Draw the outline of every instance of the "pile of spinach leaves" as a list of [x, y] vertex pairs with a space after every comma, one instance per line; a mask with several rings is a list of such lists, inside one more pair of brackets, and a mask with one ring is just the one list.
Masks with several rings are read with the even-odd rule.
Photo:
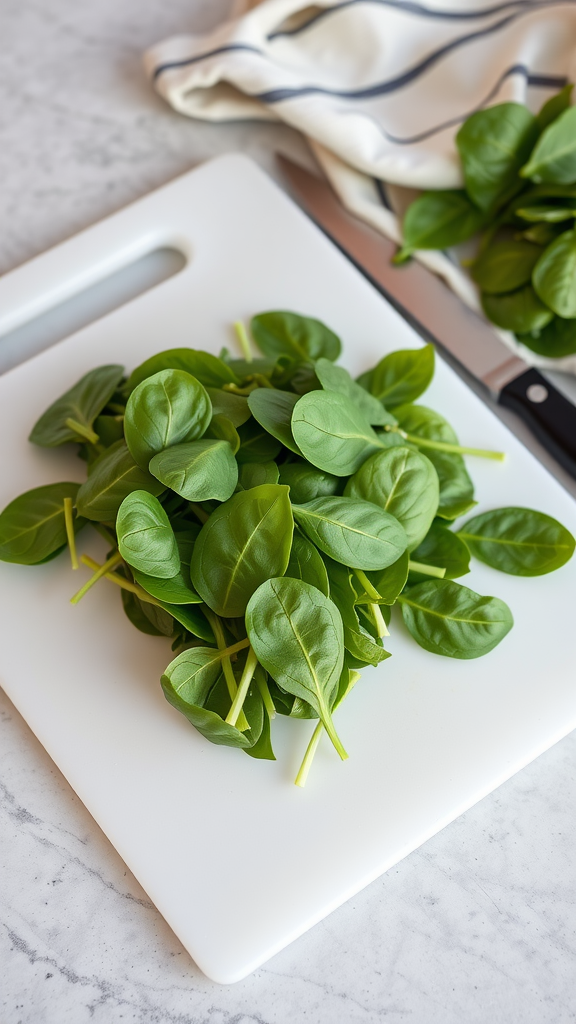
[[463, 190], [425, 191], [407, 209], [403, 224], [403, 246], [393, 261], [403, 263], [417, 249], [449, 249], [480, 233], [476, 258], [470, 264], [471, 275], [480, 289], [482, 306], [488, 319], [502, 328], [512, 331], [523, 344], [540, 355], [557, 358], [576, 353], [576, 107], [570, 105], [573, 86], [569, 84], [534, 115], [523, 105], [509, 101], [475, 113], [466, 120], [455, 137], [466, 185]]
[[269, 725], [276, 714], [317, 721], [296, 782], [303, 785], [322, 731], [326, 732], [342, 759], [347, 756], [334, 724], [333, 714], [359, 678], [358, 670], [390, 657], [384, 645], [393, 604], [397, 604], [410, 635], [428, 652], [468, 660], [490, 652], [514, 624], [509, 607], [496, 597], [483, 596], [455, 581], [469, 572], [470, 555], [506, 572], [530, 577], [561, 567], [573, 554], [575, 540], [556, 519], [524, 508], [504, 508], [473, 516], [455, 531], [451, 524], [474, 508], [474, 491], [463, 454], [500, 458], [498, 453], [462, 448], [452, 427], [439, 413], [415, 402], [433, 379], [433, 346], [391, 353], [355, 381], [336, 361], [342, 348], [338, 337], [320, 321], [288, 312], [266, 312], [251, 319], [251, 333], [262, 354], [255, 358], [245, 329], [237, 324], [243, 359], [186, 348], [167, 350], [148, 359], [125, 378], [123, 366], [109, 365], [92, 370], [41, 415], [29, 439], [44, 448], [75, 443], [88, 471], [83, 485], [65, 482], [39, 487], [17, 497], [0, 515], [0, 559], [28, 565], [45, 563], [67, 548], [77, 569], [76, 535], [90, 524], [105, 538], [109, 551], [103, 563], [80, 557], [93, 573], [71, 600], [76, 603], [103, 578], [119, 586], [126, 617], [143, 633], [171, 638], [175, 655], [160, 680], [166, 697], [210, 742], [238, 747], [254, 758], [274, 759]]

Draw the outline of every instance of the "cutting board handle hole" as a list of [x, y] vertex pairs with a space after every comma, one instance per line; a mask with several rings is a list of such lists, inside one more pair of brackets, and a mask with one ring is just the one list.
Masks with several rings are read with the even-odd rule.
[[161, 247], [150, 252], [75, 294], [70, 298], [56, 305], [0, 338], [0, 372], [4, 372], [19, 364], [113, 311], [177, 274], [187, 265], [186, 256], [178, 249], [171, 247]]

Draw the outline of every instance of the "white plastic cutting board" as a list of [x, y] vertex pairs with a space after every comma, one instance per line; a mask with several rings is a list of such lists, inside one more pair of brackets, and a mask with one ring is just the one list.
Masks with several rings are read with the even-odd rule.
[[[321, 745], [304, 791], [292, 784], [314, 723], [274, 721], [275, 763], [255, 761], [239, 751], [210, 745], [164, 700], [158, 678], [171, 656], [169, 642], [137, 633], [123, 616], [118, 589], [102, 580], [76, 608], [68, 603], [87, 571], [73, 574], [65, 556], [40, 568], [0, 564], [0, 681], [21, 713], [203, 971], [217, 982], [241, 979], [576, 726], [576, 560], [550, 576], [525, 580], [503, 575], [477, 563], [464, 582], [481, 593], [501, 596], [513, 610], [517, 625], [500, 646], [486, 657], [469, 663], [436, 657], [420, 649], [393, 615], [389, 647], [394, 656], [377, 669], [368, 669], [338, 715], [338, 730], [351, 758], [342, 764], [327, 742]], [[83, 465], [65, 450], [38, 450], [25, 440], [34, 421], [49, 403], [94, 365], [122, 361], [130, 368], [162, 348], [188, 345], [215, 351], [233, 343], [230, 323], [267, 309], [290, 308], [325, 320], [344, 340], [344, 364], [357, 374], [393, 348], [419, 346], [419, 338], [294, 205], [247, 159], [232, 155], [205, 165], [3, 278], [0, 287], [3, 332], [158, 246], [174, 245], [189, 259], [180, 274], [0, 378], [0, 508], [25, 489], [60, 479], [82, 479]], [[507, 451], [505, 464], [469, 459], [481, 510], [509, 504], [537, 507], [576, 531], [576, 505], [561, 487], [442, 362], [424, 401], [450, 418], [464, 444]], [[96, 536], [88, 547], [101, 557], [104, 546]]]

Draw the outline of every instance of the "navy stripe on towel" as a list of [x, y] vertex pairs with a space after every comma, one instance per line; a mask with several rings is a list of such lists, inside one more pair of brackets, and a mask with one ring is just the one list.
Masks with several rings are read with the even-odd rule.
[[568, 82], [567, 77], [546, 74], [534, 73], [524, 65], [518, 64], [511, 67], [501, 74], [497, 82], [485, 98], [472, 109], [440, 124], [408, 137], [401, 137], [395, 136], [383, 130], [387, 140], [399, 145], [408, 145], [418, 143], [462, 122], [474, 113], [484, 108], [497, 93], [506, 79], [515, 75], [522, 75], [529, 86], [548, 88], [552, 90], [561, 90]]
[[512, 0], [489, 7], [463, 11], [430, 9], [419, 3], [401, 0], [343, 0], [343, 2], [316, 12], [306, 21], [290, 29], [279, 29], [274, 31], [267, 36], [268, 41], [283, 37], [289, 37], [298, 35], [319, 22], [344, 9], [359, 4], [370, 4], [395, 9], [408, 14], [426, 19], [439, 20], [449, 20], [453, 21], [483, 19], [502, 12], [521, 8], [540, 9], [554, 4], [556, 0]]

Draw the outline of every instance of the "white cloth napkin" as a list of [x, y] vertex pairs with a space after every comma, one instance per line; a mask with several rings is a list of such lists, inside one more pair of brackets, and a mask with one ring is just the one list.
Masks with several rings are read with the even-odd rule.
[[[320, 0], [312, 5], [304, 0], [252, 0], [252, 9], [222, 24], [206, 36], [174, 36], [145, 53], [145, 67], [159, 93], [177, 110], [190, 117], [216, 121], [249, 119], [282, 120], [304, 133], [345, 206], [395, 241], [401, 241], [400, 216], [417, 189], [462, 187], [462, 179], [454, 137], [463, 120], [476, 109], [514, 99], [535, 110], [568, 81], [576, 81], [576, 0], [509, 0], [505, 2], [465, 0]], [[420, 250], [416, 257], [446, 280], [468, 305], [479, 310], [478, 292], [470, 278], [448, 254]], [[529, 351], [509, 333], [496, 330], [506, 343], [532, 364], [576, 372], [576, 356], [550, 360]], [[251, 4], [238, 0], [236, 11]]]

